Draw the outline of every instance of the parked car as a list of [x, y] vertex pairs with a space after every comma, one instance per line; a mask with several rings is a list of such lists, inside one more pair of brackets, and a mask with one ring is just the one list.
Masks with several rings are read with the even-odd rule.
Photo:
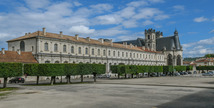
[[197, 72], [195, 71], [192, 73], [197, 74]]
[[213, 76], [213, 74], [209, 72], [207, 73], [202, 73], [202, 76]]
[[192, 72], [188, 72], [188, 74], [192, 74]]
[[152, 77], [157, 77], [158, 76], [156, 72], [155, 74], [154, 72], [149, 75]]
[[184, 71], [184, 75], [187, 75], [189, 73], [185, 72]]
[[184, 75], [184, 72], [179, 72], [180, 75]]
[[25, 79], [20, 77], [14, 77], [16, 78], [11, 78], [13, 79], [9, 80], [9, 83], [24, 83], [25, 81]]
[[104, 75], [100, 75], [96, 77], [98, 78], [110, 78], [110, 75], [102, 74]]
[[166, 74], [161, 74], [161, 76], [166, 76]]
[[174, 73], [174, 76], [180, 76], [180, 73]]

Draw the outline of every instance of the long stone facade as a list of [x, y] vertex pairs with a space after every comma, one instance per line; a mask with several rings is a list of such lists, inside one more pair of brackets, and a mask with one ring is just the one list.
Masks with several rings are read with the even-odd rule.
[[[33, 33], [26, 33], [25, 35], [12, 40], [7, 41], [8, 43], [8, 51], [15, 51], [20, 49], [21, 51], [32, 52], [39, 63], [87, 63], [106, 64], [106, 72], [109, 73], [110, 71], [110, 65], [116, 65], [120, 64], [131, 65], [167, 65], [167, 55], [172, 52], [162, 50], [164, 51], [157, 51], [152, 49], [146, 48], [143, 46], [139, 46], [131, 44], [127, 44], [126, 42], [122, 43], [115, 43], [111, 40], [105, 39], [94, 40], [89, 37], [85, 38], [82, 38], [77, 35], [73, 36], [63, 35], [61, 31], [59, 34], [45, 32], [47, 31], [44, 27], [42, 31], [37, 31]], [[178, 54], [182, 55], [182, 51]]]

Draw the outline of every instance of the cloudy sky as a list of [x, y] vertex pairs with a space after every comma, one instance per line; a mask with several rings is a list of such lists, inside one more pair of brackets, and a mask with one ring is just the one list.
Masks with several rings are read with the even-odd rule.
[[214, 0], [1, 0], [0, 5], [0, 47], [8, 48], [6, 41], [10, 39], [22, 36], [27, 32], [34, 32], [41, 29], [46, 26], [47, 32], [57, 33], [62, 30], [64, 34], [71, 35], [78, 34], [83, 37], [90, 37], [95, 39], [102, 38], [106, 38], [113, 39], [114, 41], [134, 39], [139, 37], [144, 38], [144, 29], [152, 28], [163, 32], [165, 36], [172, 36], [175, 28], [179, 31], [180, 40], [184, 50], [184, 57], [189, 57], [202, 56], [208, 53], [214, 53], [214, 13], [213, 15], [214, 6], [213, 8]]

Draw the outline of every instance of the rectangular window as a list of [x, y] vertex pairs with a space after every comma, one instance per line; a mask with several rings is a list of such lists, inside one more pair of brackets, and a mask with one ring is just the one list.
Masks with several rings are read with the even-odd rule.
[[81, 54], [81, 47], [79, 47], [79, 48], [78, 51], [79, 49], [78, 53]]

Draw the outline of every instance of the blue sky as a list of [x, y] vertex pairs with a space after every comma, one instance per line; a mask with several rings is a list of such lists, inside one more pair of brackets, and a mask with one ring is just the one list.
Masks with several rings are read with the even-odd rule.
[[59, 33], [59, 31], [63, 31], [63, 34], [71, 35], [78, 34], [83, 37], [90, 37], [95, 39], [104, 38], [112, 39], [115, 41], [126, 40], [139, 38], [144, 38], [144, 29], [152, 28], [163, 32], [164, 36], [171, 36], [176, 28], [179, 33], [180, 39], [184, 52], [184, 57], [191, 57], [202, 56], [208, 53], [214, 53], [214, 13], [213, 15], [214, 6], [213, 8], [214, 0], [1, 0], [0, 5], [0, 47], [4, 47], [7, 48], [7, 40], [22, 36], [27, 32], [34, 32], [41, 29], [46, 26], [47, 32]]

